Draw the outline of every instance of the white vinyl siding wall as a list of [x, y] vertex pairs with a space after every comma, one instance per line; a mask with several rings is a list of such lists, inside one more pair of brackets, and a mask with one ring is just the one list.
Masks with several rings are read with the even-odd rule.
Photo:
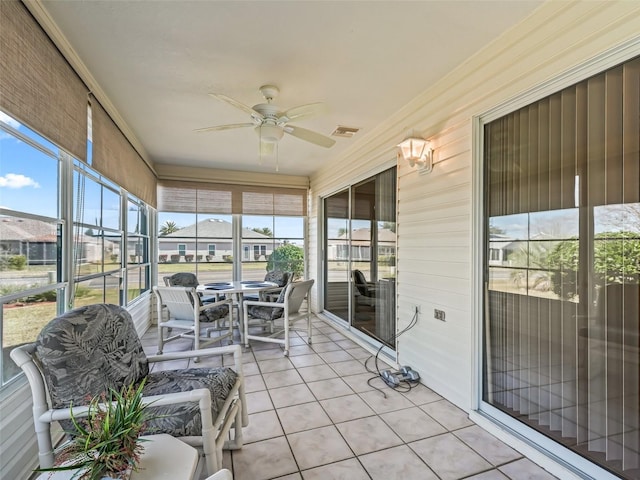
[[[318, 198], [336, 191], [356, 177], [363, 177], [395, 156], [395, 145], [403, 139], [407, 129], [416, 129], [433, 142], [435, 165], [432, 174], [420, 175], [403, 162], [398, 165], [398, 243], [397, 266], [398, 330], [403, 329], [411, 319], [411, 304], [421, 304], [422, 311], [417, 326], [398, 340], [398, 359], [400, 364], [409, 365], [420, 373], [423, 383], [467, 411], [477, 408], [479, 331], [474, 274], [480, 245], [474, 243], [473, 172], [474, 153], [473, 148], [473, 118], [535, 87], [547, 85], [551, 88], [555, 77], [610, 49], [639, 38], [640, 2], [551, 2], [543, 5], [521, 24], [509, 31], [435, 85], [425, 85], [425, 92], [374, 131], [365, 133], [346, 155], [336, 159], [311, 178], [310, 259], [319, 255]], [[446, 311], [446, 322], [441, 322], [433, 318], [434, 307]], [[321, 273], [319, 261], [311, 264], [310, 278], [318, 278]], [[317, 309], [318, 291], [312, 297]], [[424, 58], [427, 69], [430, 59]]]

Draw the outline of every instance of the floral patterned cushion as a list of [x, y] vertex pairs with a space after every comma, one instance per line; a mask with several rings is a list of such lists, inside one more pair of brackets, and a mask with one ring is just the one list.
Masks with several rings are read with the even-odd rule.
[[71, 405], [86, 404], [90, 398], [107, 391], [110, 387], [119, 391], [123, 386], [141, 381], [149, 372], [147, 359], [129, 313], [122, 307], [106, 304], [95, 304], [74, 309], [54, 319], [43, 328], [36, 341], [36, 359], [41, 365], [54, 408], [65, 408]]
[[[284, 312], [284, 307], [272, 307], [253, 305], [248, 305], [247, 312], [250, 317], [257, 318], [264, 320], [271, 321], [279, 318], [283, 316]], [[286, 288], [283, 288], [280, 293], [276, 303], [284, 303], [285, 299]]]
[[289, 277], [289, 273], [277, 270], [268, 272], [265, 276], [265, 281], [272, 282], [276, 283], [278, 286], [283, 287], [288, 283]]
[[221, 305], [211, 308], [206, 309], [201, 313], [199, 318], [200, 322], [212, 322], [218, 319], [221, 319], [227, 316], [229, 312], [229, 305]]
[[170, 286], [194, 287], [192, 288], [198, 287], [198, 280], [195, 274], [187, 272], [179, 272], [174, 274], [169, 277], [169, 282]]
[[[154, 372], [150, 374], [144, 387], [144, 395], [146, 396], [188, 391], [201, 388], [206, 388], [210, 390], [212, 399], [212, 417], [216, 418], [237, 378], [236, 372], [230, 368], [219, 367], [217, 368], [197, 368]], [[147, 424], [145, 429], [147, 434], [158, 433], [166, 433], [176, 436], [198, 436], [202, 434], [202, 425], [198, 402], [191, 402], [165, 406], [150, 407], [149, 412], [153, 418]]]

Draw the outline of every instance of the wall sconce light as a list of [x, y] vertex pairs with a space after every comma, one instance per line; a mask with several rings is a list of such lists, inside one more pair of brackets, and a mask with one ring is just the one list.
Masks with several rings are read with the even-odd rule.
[[417, 166], [419, 173], [423, 174], [431, 172], [433, 165], [433, 151], [430, 146], [430, 142], [414, 134], [410, 134], [406, 139], [396, 146], [399, 148], [398, 157], [408, 162], [411, 167]]

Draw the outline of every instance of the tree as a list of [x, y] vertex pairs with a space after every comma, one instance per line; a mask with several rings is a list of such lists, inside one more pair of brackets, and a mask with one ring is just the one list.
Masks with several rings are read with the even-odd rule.
[[293, 272], [293, 279], [299, 278], [304, 273], [304, 252], [302, 248], [292, 244], [277, 247], [270, 256], [267, 265], [267, 271], [277, 270]]
[[[640, 283], [640, 236], [634, 232], [622, 231], [624, 232], [605, 232], [595, 235], [593, 250], [593, 272], [596, 276], [595, 281], [602, 284], [621, 283]], [[570, 299], [577, 294], [577, 275], [579, 264], [579, 243], [577, 239], [573, 239], [559, 242], [549, 254], [547, 260], [549, 268], [553, 271], [551, 280], [553, 291], [562, 298]]]
[[254, 227], [256, 228], [252, 228], [252, 231], [263, 234], [264, 235], [269, 237], [273, 237], [273, 234], [270, 228], [266, 227]]
[[396, 231], [396, 223], [394, 222], [383, 222], [381, 227], [383, 228], [381, 229], [386, 229], [392, 231], [394, 234]]
[[503, 235], [507, 232], [504, 229], [491, 224], [489, 226], [489, 233], [492, 234], [499, 235]]
[[171, 221], [166, 221], [162, 226], [160, 229], [160, 235], [162, 236], [170, 234], [175, 232], [179, 230], [180, 229], [175, 222]]

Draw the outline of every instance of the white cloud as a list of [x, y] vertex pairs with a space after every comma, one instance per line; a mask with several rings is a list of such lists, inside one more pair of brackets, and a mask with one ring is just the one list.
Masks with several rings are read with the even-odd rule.
[[14, 188], [15, 189], [26, 187], [40, 188], [40, 185], [36, 181], [29, 177], [19, 174], [9, 173], [4, 176], [0, 178], [0, 187]]

